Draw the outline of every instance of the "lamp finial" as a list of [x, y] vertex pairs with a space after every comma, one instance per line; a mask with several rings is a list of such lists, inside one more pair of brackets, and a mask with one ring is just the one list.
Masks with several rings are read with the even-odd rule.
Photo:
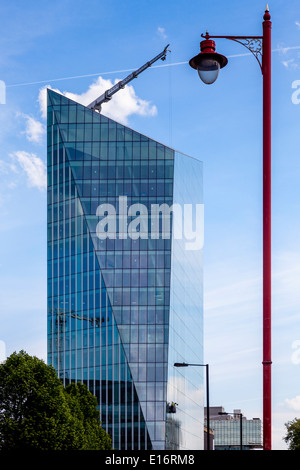
[[263, 17], [265, 21], [267, 21], [271, 19], [271, 17], [269, 7], [267, 3], [266, 7], [264, 17]]

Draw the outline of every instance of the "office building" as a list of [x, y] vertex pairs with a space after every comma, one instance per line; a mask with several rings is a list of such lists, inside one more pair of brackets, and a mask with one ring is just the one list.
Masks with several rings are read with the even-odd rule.
[[64, 384], [74, 381], [84, 382], [97, 398], [103, 427], [111, 435], [114, 449], [203, 449], [204, 412], [203, 407], [203, 369], [190, 367], [180, 371], [173, 367], [174, 361], [202, 362], [203, 352], [202, 269], [203, 221], [202, 166], [200, 161], [182, 154], [67, 98], [60, 94], [48, 89], [48, 363], [55, 367]]
[[[214, 435], [214, 450], [241, 450], [241, 445], [243, 450], [262, 449], [262, 424], [259, 418], [248, 419], [244, 417], [240, 409], [233, 410], [233, 412], [227, 413], [221, 405], [216, 407], [210, 407], [210, 428]], [[205, 419], [206, 417], [206, 407], [205, 409]]]

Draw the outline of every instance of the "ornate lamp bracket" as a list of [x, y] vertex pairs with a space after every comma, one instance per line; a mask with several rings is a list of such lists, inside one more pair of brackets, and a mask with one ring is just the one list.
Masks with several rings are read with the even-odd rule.
[[232, 40], [241, 44], [249, 50], [253, 54], [257, 61], [260, 67], [262, 74], [263, 72], [262, 58], [263, 56], [263, 36], [210, 36], [207, 31], [206, 35], [202, 34], [201, 36], [206, 39], [216, 38]]

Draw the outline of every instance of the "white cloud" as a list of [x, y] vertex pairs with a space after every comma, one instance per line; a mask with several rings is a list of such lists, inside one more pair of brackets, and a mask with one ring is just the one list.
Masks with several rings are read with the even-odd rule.
[[167, 37], [166, 33], [165, 28], [159, 26], [157, 29], [157, 32], [159, 35], [160, 36], [164, 39], [168, 38]]
[[[157, 114], [157, 108], [149, 102], [138, 97], [131, 85], [127, 85], [124, 89], [118, 91], [112, 98], [112, 100], [104, 104], [102, 111], [104, 115], [124, 124], [128, 124], [128, 119], [130, 115], [135, 114], [142, 116], [153, 116]], [[61, 92], [56, 89], [53, 90], [57, 92], [85, 106], [87, 106], [106, 91], [119, 81], [117, 78], [113, 83], [111, 80], [105, 79], [99, 76], [96, 81], [89, 86], [88, 90], [81, 94], [77, 94], [68, 92]], [[53, 89], [50, 86], [46, 86], [41, 89], [39, 95], [39, 101], [42, 114], [44, 118], [46, 117], [47, 103], [47, 88]]]
[[6, 359], [6, 345], [4, 341], [2, 340], [0, 340], [0, 363], [3, 363]]
[[286, 399], [285, 401], [286, 403], [289, 407], [290, 408], [295, 411], [300, 412], [300, 397], [299, 395], [291, 399]]
[[46, 130], [44, 125], [30, 116], [23, 113], [22, 117], [26, 120], [26, 127], [25, 132], [27, 140], [31, 142], [37, 143], [41, 143], [42, 141], [43, 135], [45, 134]]
[[26, 174], [29, 187], [35, 187], [41, 190], [46, 189], [46, 167], [43, 161], [33, 153], [28, 153], [24, 151], [18, 151], [10, 155], [19, 165]]
[[282, 45], [284, 44], [279, 44], [275, 50], [276, 51], [281, 55], [283, 59], [281, 62], [284, 67], [290, 70], [294, 70], [299, 68], [298, 60], [299, 58], [299, 54], [293, 57], [290, 56], [295, 53], [294, 52], [294, 51], [299, 49], [299, 46], [292, 46], [294, 47], [286, 46]]
[[297, 69], [299, 67], [297, 63], [296, 63], [294, 59], [288, 59], [290, 60], [282, 61], [282, 65], [283, 64], [285, 68], [290, 69]]
[[298, 29], [300, 29], [300, 22], [296, 21], [295, 22], [295, 23]]
[[286, 53], [289, 52], [291, 48], [289, 46], [285, 46], [282, 44], [280, 44], [278, 45], [276, 50], [282, 55], [288, 54]]

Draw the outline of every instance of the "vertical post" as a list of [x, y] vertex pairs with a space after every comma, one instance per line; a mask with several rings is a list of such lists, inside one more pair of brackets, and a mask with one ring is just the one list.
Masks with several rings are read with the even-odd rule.
[[271, 450], [271, 350], [271, 29], [272, 25], [268, 5], [264, 14], [263, 30], [263, 57], [262, 61], [263, 77], [263, 446], [264, 450]]
[[210, 414], [209, 405], [210, 407], [209, 400], [209, 364], [207, 364], [205, 365], [206, 369], [206, 393], [207, 411], [207, 450], [211, 450], [210, 447]]

